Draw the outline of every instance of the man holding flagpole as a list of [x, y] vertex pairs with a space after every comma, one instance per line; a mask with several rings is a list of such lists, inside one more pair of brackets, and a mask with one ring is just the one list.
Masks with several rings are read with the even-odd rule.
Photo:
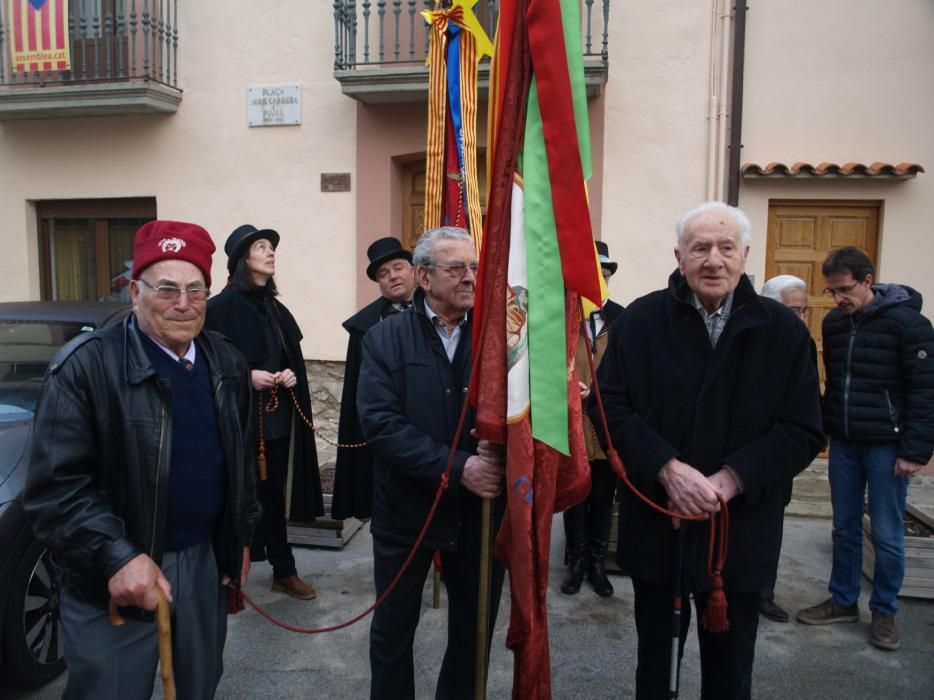
[[[444, 227], [425, 232], [412, 255], [419, 287], [411, 307], [373, 327], [364, 337], [357, 405], [362, 429], [374, 456], [372, 522], [375, 589], [379, 597], [400, 574], [394, 589], [374, 613], [370, 635], [371, 697], [398, 700], [415, 696], [413, 649], [424, 584], [435, 551], [440, 551], [448, 604], [448, 642], [435, 693], [436, 698], [474, 698], [480, 558], [480, 517], [482, 499], [494, 499], [493, 534], [502, 516], [503, 453], [500, 447], [472, 438], [473, 412], [458, 434], [458, 423], [471, 376], [471, 312], [474, 302], [477, 262], [473, 240], [464, 229]], [[399, 573], [428, 516], [453, 447], [453, 462], [449, 482], [425, 538], [404, 573]], [[494, 626], [504, 575], [502, 565], [493, 561], [489, 602], [490, 636]]]

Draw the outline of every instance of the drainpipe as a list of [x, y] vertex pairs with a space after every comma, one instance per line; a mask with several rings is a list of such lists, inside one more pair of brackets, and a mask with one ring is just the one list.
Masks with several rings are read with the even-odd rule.
[[710, 43], [710, 61], [708, 79], [708, 100], [707, 123], [708, 131], [707, 160], [706, 195], [704, 201], [710, 201], [715, 198], [716, 190], [716, 172], [719, 159], [717, 145], [717, 92], [716, 47], [719, 36], [718, 29], [721, 0], [712, 0]]
[[721, 61], [718, 120], [719, 132], [717, 162], [716, 187], [716, 198], [719, 202], [724, 200], [724, 170], [726, 166], [726, 155], [723, 150], [727, 139], [727, 124], [728, 118], [727, 105], [727, 92], [729, 77], [730, 43], [730, 32], [731, 14], [728, 0], [724, 1], [721, 13], [722, 26], [721, 31]]
[[733, 206], [738, 206], [740, 174], [742, 117], [743, 99], [744, 62], [745, 28], [747, 7], [744, 0], [739, 0], [734, 9], [733, 76], [731, 98], [731, 133], [729, 149], [728, 194], [727, 203]]

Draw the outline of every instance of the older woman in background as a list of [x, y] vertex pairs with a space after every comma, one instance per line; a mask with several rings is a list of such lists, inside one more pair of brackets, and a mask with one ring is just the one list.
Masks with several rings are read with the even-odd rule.
[[[780, 302], [790, 309], [806, 325], [809, 312], [807, 286], [804, 281], [794, 275], [779, 275], [768, 280], [763, 286], [761, 295]], [[764, 617], [777, 622], [787, 622], [789, 618], [788, 612], [775, 602], [775, 587], [781, 546], [783, 523], [779, 521], [777, 545], [774, 554], [774, 564], [771, 571], [770, 583], [761, 593], [760, 612]], [[785, 506], [791, 501], [793, 482], [789, 480], [785, 496]], [[812, 339], [810, 348], [812, 360], [817, 364], [816, 345]]]

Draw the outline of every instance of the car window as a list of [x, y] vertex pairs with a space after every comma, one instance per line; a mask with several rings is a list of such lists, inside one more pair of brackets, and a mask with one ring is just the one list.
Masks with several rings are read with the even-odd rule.
[[21, 321], [0, 321], [0, 421], [20, 416], [22, 411], [33, 411], [44, 374], [51, 360], [62, 346], [76, 336], [94, 329], [91, 325], [76, 323]]

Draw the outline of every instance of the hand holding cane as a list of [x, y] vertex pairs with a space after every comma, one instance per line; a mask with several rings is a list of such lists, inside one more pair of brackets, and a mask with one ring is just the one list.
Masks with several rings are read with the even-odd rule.
[[[166, 700], [176, 700], [176, 690], [175, 686], [172, 655], [171, 628], [169, 604], [161, 588], [157, 587], [158, 597], [158, 602], [156, 610], [156, 618], [161, 675], [163, 684], [163, 695]], [[126, 621], [119, 613], [116, 602], [111, 598], [109, 605], [109, 615], [111, 624], [116, 627], [124, 625]]]

